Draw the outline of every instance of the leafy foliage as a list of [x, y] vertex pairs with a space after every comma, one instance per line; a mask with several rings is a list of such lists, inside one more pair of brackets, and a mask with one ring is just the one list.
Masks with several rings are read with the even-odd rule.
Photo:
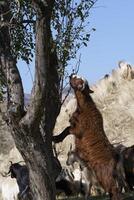
[[[54, 47], [56, 46], [59, 62], [59, 72], [63, 72], [68, 63], [72, 58], [76, 58], [76, 55], [79, 49], [83, 46], [87, 46], [87, 42], [89, 41], [90, 35], [90, 29], [86, 31], [86, 27], [88, 23], [87, 19], [88, 19], [90, 13], [89, 11], [94, 4], [98, 0], [82, 0], [78, 1], [76, 0], [55, 0], [55, 6], [53, 11], [52, 24], [52, 28], [54, 39]], [[35, 32], [35, 20], [36, 16], [34, 11], [31, 5], [32, 5], [31, 0], [27, 1], [21, 0], [14, 0], [10, 2], [11, 15], [10, 20], [10, 34], [12, 43], [11, 43], [13, 55], [14, 55], [16, 59], [20, 59], [20, 58], [28, 63], [31, 61], [34, 53], [34, 48], [35, 46], [34, 42]]]
[[[11, 52], [13, 56], [16, 60], [20, 59], [24, 60], [28, 65], [31, 60], [32, 60], [34, 53], [35, 46], [34, 41], [34, 36], [35, 32], [34, 30], [35, 22], [34, 24], [35, 14], [33, 9], [31, 6], [31, 1], [15, 0], [11, 1], [9, 1], [9, 6], [10, 8], [11, 9], [6, 12], [1, 14], [0, 22], [4, 22], [3, 21], [7, 23], [9, 28], [9, 32], [11, 40], [10, 46], [11, 48]], [[2, 73], [1, 71], [0, 74], [0, 102], [3, 98], [3, 94], [5, 93], [5, 90], [6, 82]], [[8, 3], [8, 0], [7, 2], [3, 1], [0, 1], [0, 5], [3, 6], [4, 6], [5, 3]]]
[[[91, 1], [93, 0], [83, 0], [79, 1], [75, 0], [56, 0], [55, 3], [55, 7], [53, 13], [52, 23], [52, 27], [54, 38], [54, 43], [56, 47], [59, 63], [59, 75], [61, 80], [61, 84], [63, 84], [66, 72], [66, 67], [67, 67], [70, 60], [76, 58], [77, 53], [83, 46], [87, 46], [87, 42], [89, 41], [90, 37], [91, 31], [95, 31], [95, 29], [90, 29], [89, 31], [89, 25], [87, 29], [88, 22], [88, 18], [90, 13], [89, 11], [96, 1], [97, 0]], [[63, 85], [60, 86], [63, 87]]]
[[[35, 32], [34, 30], [35, 22], [34, 24], [35, 14], [33, 9], [31, 6], [31, 1], [16, 0], [10, 1], [6, 0], [8, 1], [0, 1], [0, 5], [2, 9], [7, 3], [9, 8], [10, 9], [5, 12], [0, 13], [0, 28], [2, 28], [2, 24], [4, 21], [5, 25], [3, 26], [8, 26], [9, 30], [10, 40], [10, 48], [12, 56], [17, 60], [20, 59], [24, 60], [28, 65], [31, 60], [32, 60], [34, 53], [35, 44], [34, 43], [34, 36]], [[0, 101], [2, 101], [4, 96], [5, 92], [6, 81], [1, 71], [0, 73]]]
[[[90, 10], [97, 0], [55, 0], [55, 4], [51, 21], [52, 30], [53, 34], [53, 41], [52, 48], [56, 49], [58, 60], [58, 65], [59, 64], [58, 68], [60, 84], [61, 84], [60, 89], [62, 92], [64, 81], [68, 75], [67, 67], [71, 59], [76, 58], [77, 53], [83, 46], [87, 46], [87, 44], [90, 38], [91, 31], [95, 31], [95, 28], [89, 29], [88, 23], [88, 18], [90, 14]], [[36, 15], [34, 10], [32, 7], [32, 0], [27, 1], [21, 0], [14, 0], [9, 2], [10, 6], [10, 13], [9, 28], [11, 40], [11, 48], [12, 54], [16, 60], [20, 59], [24, 60], [28, 65], [33, 58], [35, 51], [35, 27]], [[2, 0], [1, 3], [5, 3]]]
[[10, 22], [11, 22], [10, 30], [10, 34], [12, 43], [11, 42], [12, 52], [14, 56], [17, 60], [20, 59], [24, 60], [28, 65], [31, 60], [32, 60], [34, 52], [35, 45], [34, 42], [34, 33], [35, 35], [34, 29], [35, 23], [34, 21], [35, 17], [35, 13], [32, 7], [31, 6], [31, 1], [25, 1], [21, 0], [19, 1], [13, 0], [15, 1], [11, 1], [10, 6], [12, 15], [11, 16]]

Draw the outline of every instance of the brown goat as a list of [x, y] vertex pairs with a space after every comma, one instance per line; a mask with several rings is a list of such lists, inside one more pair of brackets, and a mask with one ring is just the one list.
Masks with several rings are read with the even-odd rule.
[[61, 135], [52, 137], [55, 142], [59, 142], [63, 140], [64, 136], [71, 134], [75, 135], [75, 143], [76, 151], [81, 159], [85, 162], [86, 166], [92, 167], [100, 184], [104, 188], [105, 192], [108, 192], [111, 200], [120, 200], [122, 199], [120, 191], [118, 187], [120, 183], [125, 184], [123, 167], [122, 167], [119, 156], [112, 145], [109, 141], [105, 134], [103, 126], [103, 121], [101, 113], [100, 113], [90, 95], [93, 91], [89, 87], [88, 82], [82, 78], [76, 76], [75, 74], [70, 77], [70, 85], [74, 90], [77, 102], [77, 107], [70, 120], [70, 127], [68, 127], [63, 131]]

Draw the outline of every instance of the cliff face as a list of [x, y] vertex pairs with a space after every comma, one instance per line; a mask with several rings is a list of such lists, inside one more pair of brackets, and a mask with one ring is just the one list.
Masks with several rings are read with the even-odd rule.
[[[94, 91], [92, 96], [103, 116], [104, 122], [104, 128], [108, 137], [112, 143], [121, 143], [127, 146], [134, 144], [134, 132], [133, 134], [134, 126], [134, 67], [126, 63], [120, 62], [118, 68], [112, 71], [110, 75], [106, 75], [94, 85], [91, 87]], [[0, 172], [7, 171], [9, 166], [9, 161], [17, 162], [23, 159], [22, 158], [15, 147], [15, 145], [11, 135], [2, 119], [0, 117]], [[61, 111], [57, 119], [57, 122], [55, 127], [54, 134], [58, 134], [65, 128], [69, 125], [69, 119], [72, 113], [75, 109], [76, 102], [74, 97], [71, 95], [65, 104], [62, 106]], [[61, 144], [56, 145], [56, 149], [59, 155], [59, 157], [64, 167], [66, 159], [66, 156], [71, 144], [73, 144], [73, 140], [74, 140], [73, 136], [68, 136]], [[3, 105], [0, 106], [3, 108]]]
[[120, 142], [121, 142], [127, 146], [134, 144], [134, 136], [133, 132], [134, 128], [134, 78], [134, 67], [133, 67], [128, 64], [123, 62], [119, 62], [119, 67], [115, 70], [112, 71], [111, 75], [105, 75], [104, 78], [99, 81], [93, 88], [95, 92], [93, 95], [94, 101], [95, 101], [103, 116], [104, 122], [104, 128], [108, 137], [113, 143]]

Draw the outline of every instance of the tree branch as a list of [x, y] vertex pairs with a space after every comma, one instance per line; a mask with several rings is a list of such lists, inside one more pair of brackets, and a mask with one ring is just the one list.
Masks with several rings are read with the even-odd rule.
[[[11, 116], [12, 114], [19, 119], [24, 115], [24, 95], [21, 78], [18, 70], [16, 64], [16, 59], [12, 57], [11, 51], [10, 40], [10, 36], [8, 27], [2, 27], [0, 30], [0, 69], [3, 73], [6, 78], [7, 93], [8, 107], [8, 111], [10, 111]], [[2, 14], [8, 11], [9, 9], [9, 5], [7, 1], [4, 7], [0, 6], [0, 14]], [[10, 16], [6, 16], [6, 20], [11, 18], [10, 17]]]
[[[36, 42], [36, 52], [37, 52], [35, 60], [35, 78], [34, 85], [32, 91], [30, 103], [26, 116], [23, 118], [21, 123], [28, 124], [31, 126], [34, 126], [34, 124], [38, 124], [36, 125], [39, 126], [39, 123], [43, 113], [44, 104], [44, 100], [46, 83], [46, 69], [49, 65], [48, 60], [49, 53], [48, 55], [48, 48], [46, 43], [44, 42], [47, 40], [49, 40], [48, 34], [46, 30], [45, 24], [45, 20], [44, 18], [40, 20], [38, 20], [36, 27], [37, 25]], [[44, 50], [45, 48], [45, 52]]]
[[55, 0], [32, 0], [32, 2], [34, 6], [35, 10], [37, 10], [37, 13], [40, 13], [40, 15], [44, 15], [49, 18], [51, 18], [51, 16]]
[[15, 22], [4, 21], [6, 20], [2, 21], [0, 21], [0, 28], [5, 27], [9, 27], [16, 26], [22, 24], [33, 24], [37, 21], [33, 20], [24, 20], [20, 22], [15, 21], [17, 22], [13, 21]]
[[37, 30], [36, 35], [36, 42], [35, 40], [36, 47], [35, 52], [36, 50], [35, 65], [35, 79], [33, 88], [29, 107], [27, 113], [22, 120], [21, 123], [25, 125], [30, 126], [33, 128], [37, 128], [34, 126], [39, 126], [42, 118], [43, 122], [42, 129], [46, 129], [50, 133], [49, 134], [51, 138], [52, 132], [59, 109], [59, 98], [58, 94], [59, 88], [58, 89], [59, 83], [58, 74], [57, 70], [58, 64], [57, 59], [57, 55], [53, 48], [52, 47], [52, 37], [50, 25], [51, 13], [53, 9], [53, 5], [54, 1], [52, 0], [47, 2], [49, 7], [45, 8], [49, 11], [45, 12], [39, 9], [37, 3], [43, 2], [38, 0], [33, 0], [33, 4], [36, 8], [38, 12], [37, 11], [36, 30]]
[[2, 55], [0, 58], [0, 67], [2, 71], [5, 75], [7, 83], [6, 82], [7, 87], [8, 99], [7, 97], [8, 103], [8, 111], [13, 115], [20, 119], [24, 114], [24, 95], [21, 78], [14, 59], [6, 56], [7, 55]]

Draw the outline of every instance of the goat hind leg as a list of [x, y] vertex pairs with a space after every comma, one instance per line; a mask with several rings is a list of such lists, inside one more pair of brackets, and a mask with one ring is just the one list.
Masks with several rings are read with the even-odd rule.
[[110, 197], [110, 200], [123, 200], [122, 195], [117, 188], [115, 189], [111, 192], [109, 193]]

